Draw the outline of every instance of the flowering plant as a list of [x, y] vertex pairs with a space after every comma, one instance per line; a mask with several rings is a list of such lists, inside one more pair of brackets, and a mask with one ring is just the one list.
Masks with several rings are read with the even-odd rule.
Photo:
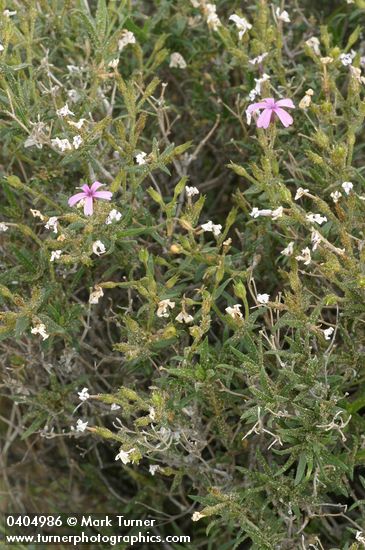
[[[37, 2], [9, 1], [0, 8], [1, 115], [0, 208], [0, 304], [1, 440], [2, 499], [8, 512], [60, 513], [93, 511], [158, 521], [152, 533], [174, 547], [265, 550], [323, 549], [360, 550], [365, 543], [364, 338], [364, 156], [365, 54], [362, 0], [287, 2], [223, 0]], [[135, 536], [134, 526], [125, 535]]]

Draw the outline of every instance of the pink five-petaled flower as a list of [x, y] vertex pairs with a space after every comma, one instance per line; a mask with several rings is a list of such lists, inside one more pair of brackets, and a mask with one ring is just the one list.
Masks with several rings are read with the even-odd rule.
[[293, 119], [290, 114], [286, 112], [283, 108], [295, 108], [294, 102], [290, 99], [282, 99], [277, 101], [273, 98], [266, 98], [261, 101], [250, 105], [247, 110], [248, 117], [257, 111], [262, 110], [262, 111], [257, 120], [257, 127], [267, 129], [275, 114], [286, 128], [293, 123]]
[[69, 206], [73, 206], [77, 203], [83, 200], [84, 202], [84, 214], [87, 216], [91, 216], [93, 213], [93, 200], [98, 199], [111, 200], [112, 192], [108, 191], [98, 191], [99, 188], [105, 184], [95, 181], [90, 188], [87, 184], [81, 185], [82, 192], [76, 194], [69, 198], [68, 202]]

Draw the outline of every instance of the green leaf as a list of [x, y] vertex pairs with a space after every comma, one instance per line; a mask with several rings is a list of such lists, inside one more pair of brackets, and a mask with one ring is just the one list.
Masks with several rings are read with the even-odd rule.
[[98, 0], [98, 4], [96, 14], [96, 31], [100, 39], [102, 42], [105, 38], [107, 28], [108, 20], [108, 12], [105, 0]]
[[186, 183], [188, 179], [185, 175], [184, 178], [183, 176], [175, 187], [174, 192], [174, 199], [176, 202], [176, 200], [180, 195], [183, 190], [184, 190]]
[[154, 228], [148, 227], [144, 227], [140, 228], [134, 228], [122, 230], [117, 232], [116, 234], [118, 238], [129, 237], [136, 236], [144, 234], [148, 234], [150, 235], [154, 233]]
[[165, 204], [161, 195], [156, 190], [151, 187], [150, 186], [147, 190], [147, 192], [155, 202], [159, 204], [163, 209], [165, 208]]
[[47, 413], [41, 413], [32, 423], [25, 432], [24, 431], [21, 437], [21, 441], [27, 438], [40, 428], [47, 421], [48, 415]]
[[15, 338], [19, 338], [28, 328], [30, 324], [29, 318], [26, 316], [21, 316], [17, 318], [17, 319], [15, 327], [15, 332], [14, 334]]
[[75, 10], [74, 12], [76, 16], [80, 19], [79, 28], [86, 31], [93, 44], [98, 47], [100, 43], [99, 40], [94, 24], [91, 18], [84, 12], [80, 10]]
[[351, 48], [358, 40], [359, 39], [362, 28], [359, 26], [357, 26], [353, 32], [351, 34], [348, 39], [345, 50], [346, 52], [350, 50]]
[[299, 485], [304, 475], [305, 470], [307, 462], [305, 453], [301, 453], [299, 457], [296, 474], [294, 482], [294, 485]]

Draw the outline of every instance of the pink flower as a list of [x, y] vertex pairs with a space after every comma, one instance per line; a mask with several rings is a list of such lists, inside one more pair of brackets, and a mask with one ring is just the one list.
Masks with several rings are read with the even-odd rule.
[[263, 109], [257, 120], [257, 127], [267, 129], [273, 117], [277, 116], [285, 127], [289, 126], [293, 123], [293, 119], [290, 114], [286, 112], [283, 108], [295, 108], [295, 106], [291, 99], [282, 99], [277, 101], [273, 98], [266, 98], [259, 102], [251, 104], [246, 111], [249, 118], [253, 112]]
[[94, 199], [98, 199], [111, 200], [112, 194], [110, 191], [96, 191], [105, 184], [96, 181], [90, 187], [86, 184], [81, 187], [83, 192], [78, 193], [69, 198], [68, 202], [69, 206], [73, 206], [80, 201], [84, 200], [84, 214], [87, 216], [91, 216], [93, 213], [93, 203]]

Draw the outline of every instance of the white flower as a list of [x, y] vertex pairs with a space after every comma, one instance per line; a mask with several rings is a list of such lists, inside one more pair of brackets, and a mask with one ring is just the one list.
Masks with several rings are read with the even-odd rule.
[[337, 191], [332, 192], [330, 195], [334, 202], [335, 203], [337, 203], [341, 197], [342, 195], [342, 193], [336, 190]]
[[308, 39], [305, 44], [313, 50], [316, 55], [320, 55], [320, 48], [319, 50], [320, 43], [319, 39], [316, 37], [312, 37]]
[[[339, 57], [339, 58], [341, 62], [344, 66], [348, 66], [351, 65], [354, 57], [353, 53], [342, 53]], [[357, 54], [354, 51], [355, 55]]]
[[1, 222], [0, 225], [0, 232], [6, 232], [8, 229], [7, 225], [5, 223]]
[[333, 333], [334, 333], [334, 328], [332, 327], [330, 327], [326, 329], [323, 329], [324, 336], [326, 340], [330, 340]]
[[363, 75], [362, 77], [361, 69], [353, 66], [351, 64], [350, 68], [350, 72], [354, 79], [355, 78], [359, 83], [364, 84], [365, 84], [365, 78]]
[[107, 219], [106, 218], [105, 224], [108, 225], [112, 224], [113, 221], [118, 221], [120, 220], [122, 216], [121, 212], [117, 211], [116, 209], [112, 209], [109, 213]]
[[157, 316], [161, 318], [163, 317], [167, 318], [169, 316], [168, 311], [169, 308], [172, 309], [175, 307], [175, 302], [173, 302], [169, 299], [164, 299], [159, 302], [157, 312]]
[[323, 217], [319, 214], [312, 214], [312, 213], [306, 215], [306, 219], [311, 222], [314, 223], [314, 222], [319, 224], [320, 225], [325, 222], [327, 221], [327, 217], [323, 216]]
[[175, 52], [171, 54], [169, 66], [172, 68], [177, 68], [184, 69], [188, 66], [185, 60], [181, 54], [177, 52]]
[[281, 12], [279, 7], [277, 7], [275, 12], [276, 16], [279, 20], [284, 22], [286, 23], [290, 23], [290, 18], [288, 13], [285, 9]]
[[254, 218], [254, 219], [259, 217], [260, 216], [271, 216], [272, 212], [272, 210], [268, 209], [264, 209], [260, 210], [256, 207], [254, 207], [251, 212], [250, 215], [250, 216]]
[[49, 336], [49, 335], [46, 330], [46, 326], [42, 323], [40, 323], [31, 329], [31, 333], [34, 334], [38, 334], [43, 338], [41, 339], [46, 340]]
[[276, 209], [272, 211], [272, 219], [275, 220], [281, 217], [282, 217], [283, 213], [283, 207], [281, 206]]
[[262, 54], [250, 60], [249, 59], [249, 63], [253, 65], [260, 64], [261, 64], [263, 60], [267, 57], [268, 53], [266, 52]]
[[286, 248], [281, 251], [281, 254], [285, 256], [291, 256], [293, 254], [294, 248], [294, 241], [291, 241]]
[[81, 72], [82, 68], [78, 66], [70, 64], [65, 66], [67, 67], [67, 68], [71, 75], [72, 74], [77, 74]]
[[270, 80], [271, 77], [268, 74], [264, 73], [261, 78], [257, 79], [255, 78], [256, 85], [258, 88], [259, 94], [261, 91], [261, 84], [269, 80]]
[[161, 468], [157, 465], [150, 465], [149, 467], [149, 471], [152, 476], [156, 475], [154, 474]]
[[105, 253], [106, 251], [105, 245], [99, 240], [98, 240], [94, 242], [92, 246], [93, 253], [99, 256]]
[[55, 216], [51, 216], [53, 217], [50, 217], [45, 225], [45, 228], [48, 229], [52, 229], [54, 233], [58, 234], [58, 218]]
[[207, 223], [201, 225], [201, 229], [202, 228], [204, 232], [213, 232], [213, 233], [215, 237], [219, 236], [221, 232], [222, 226], [221, 224], [213, 224], [213, 222], [212, 221], [208, 221]]
[[80, 401], [84, 402], [90, 398], [90, 396], [88, 388], [84, 387], [78, 394]]
[[30, 210], [30, 211], [32, 215], [32, 216], [36, 218], [37, 217], [41, 219], [43, 221], [45, 218], [39, 210], [31, 209]]
[[264, 294], [257, 294], [257, 301], [262, 304], [266, 304], [268, 303], [270, 299], [270, 295], [266, 293], [262, 293]]
[[52, 139], [51, 138], [51, 143], [53, 146], [58, 148], [63, 152], [66, 150], [70, 150], [73, 148], [72, 147], [68, 139], [61, 139], [57, 137], [58, 138]]
[[127, 464], [132, 461], [131, 460], [129, 456], [134, 450], [135, 452], [135, 448], [133, 448], [128, 451], [127, 452], [122, 450], [120, 450], [120, 451], [115, 458], [115, 460], [120, 460], [124, 463], [122, 464]]
[[313, 229], [311, 234], [312, 250], [313, 251], [315, 251], [322, 240], [322, 237], [319, 232]]
[[198, 191], [197, 187], [192, 187], [186, 186], [185, 189], [186, 195], [189, 197], [191, 197], [199, 194], [199, 189]]
[[296, 256], [296, 260], [301, 261], [303, 261], [305, 265], [309, 265], [311, 262], [311, 253], [309, 248], [307, 247], [301, 251], [301, 255]]
[[109, 67], [114, 69], [118, 67], [119, 62], [119, 58], [116, 58], [112, 60], [108, 63], [108, 67]]
[[309, 189], [305, 189], [301, 187], [299, 187], [296, 192], [295, 198], [294, 199], [295, 201], [302, 197], [304, 195], [309, 192]]
[[73, 147], [76, 149], [78, 149], [82, 143], [83, 141], [83, 140], [80, 135], [75, 135], [73, 139]]
[[145, 157], [148, 155], [144, 152], [141, 152], [136, 155], [135, 156], [136, 161], [138, 165], [142, 165], [146, 164], [147, 160], [146, 162]]
[[115, 460], [120, 460], [124, 463], [122, 464], [127, 464], [130, 462], [129, 453], [122, 450], [116, 455]]
[[31, 126], [32, 126], [32, 130], [30, 134], [24, 142], [24, 147], [26, 148], [30, 147], [35, 146], [39, 149], [42, 149], [44, 143], [48, 142], [48, 136], [49, 128], [45, 123], [40, 120], [40, 116], [38, 113], [38, 122], [30, 122]]
[[201, 513], [197, 511], [193, 513], [192, 517], [192, 521], [197, 522], [195, 521], [199, 521], [201, 518], [205, 517], [204, 514]]
[[153, 422], [156, 418], [156, 412], [154, 408], [152, 407], [150, 407], [149, 412], [149, 417]]
[[346, 194], [349, 195], [351, 190], [353, 189], [353, 183], [351, 182], [343, 182], [342, 185], [341, 185]]
[[[355, 536], [356, 540], [364, 544], [365, 546], [365, 536], [364, 536], [362, 531], [357, 531]], [[349, 0], [348, 1], [348, 3], [350, 3]]]
[[[81, 97], [80, 93], [76, 90], [75, 89], [71, 89], [67, 91], [67, 95], [69, 99], [72, 103], [77, 103]], [[70, 123], [71, 125], [71, 121], [67, 121]]]
[[77, 129], [81, 129], [81, 128], [86, 121], [86, 119], [82, 118], [80, 120], [76, 122], [74, 121], [69, 121], [68, 123], [73, 126], [77, 128]]
[[246, 116], [246, 121], [249, 126], [250, 126], [252, 119], [252, 115], [251, 113], [247, 108], [245, 112]]
[[312, 90], [311, 88], [306, 91], [304, 96], [299, 103], [299, 108], [305, 110], [310, 106], [312, 99], [313, 93], [314, 95], [313, 88]]
[[111, 411], [119, 410], [121, 407], [121, 406], [115, 403], [112, 403], [111, 406]]
[[51, 252], [50, 262], [54, 262], [54, 261], [59, 259], [60, 258], [62, 254], [62, 250], [56, 250]]
[[216, 12], [216, 6], [213, 4], [209, 3], [204, 6], [202, 6], [205, 14], [208, 26], [214, 31], [217, 31], [219, 26], [221, 26], [221, 22]]
[[133, 32], [123, 29], [121, 37], [118, 42], [118, 47], [119, 51], [121, 51], [129, 44], [134, 44], [136, 43], [136, 39], [133, 33]]
[[254, 218], [254, 219], [260, 217], [260, 216], [267, 217], [272, 217], [273, 221], [277, 219], [283, 215], [283, 206], [282, 208], [281, 206], [274, 210], [268, 209], [261, 209], [261, 210], [256, 207], [253, 208], [250, 214], [250, 216]]
[[75, 116], [73, 112], [69, 109], [67, 102], [62, 108], [57, 110], [56, 112], [59, 117]]
[[0, 43], [0, 52], [4, 51], [4, 47], [2, 43]]
[[94, 289], [90, 294], [89, 299], [89, 303], [92, 304], [96, 304], [98, 303], [100, 298], [104, 295], [103, 288], [98, 285], [96, 285], [95, 284]]
[[193, 320], [193, 316], [192, 316], [185, 311], [183, 310], [175, 317], [176, 321], [180, 323], [184, 323], [188, 324], [192, 322]]
[[[269, 80], [270, 80], [270, 76], [265, 73], [260, 78], [256, 79], [257, 78], [254, 79], [256, 83], [255, 88], [251, 90], [247, 98], [251, 101], [253, 101], [256, 97], [257, 96], [261, 94], [261, 87], [263, 83]], [[249, 124], [250, 124], [251, 118], [247, 112], [246, 110], [246, 115], [248, 123]]]
[[88, 421], [84, 422], [80, 419], [78, 419], [76, 425], [76, 431], [79, 432], [83, 432], [85, 431], [88, 424]]
[[16, 15], [17, 11], [11, 11], [7, 9], [6, 8], [3, 12], [3, 14], [4, 16], [9, 18], [10, 17]]
[[231, 307], [229, 307], [225, 308], [226, 313], [236, 320], [238, 319], [242, 319], [243, 317], [242, 313], [239, 309], [243, 306], [240, 304], [236, 304]]
[[239, 31], [239, 39], [241, 39], [244, 34], [245, 34], [247, 30], [251, 30], [252, 26], [244, 17], [240, 17], [236, 14], [234, 14], [229, 17], [229, 20], [232, 20], [236, 25]]

